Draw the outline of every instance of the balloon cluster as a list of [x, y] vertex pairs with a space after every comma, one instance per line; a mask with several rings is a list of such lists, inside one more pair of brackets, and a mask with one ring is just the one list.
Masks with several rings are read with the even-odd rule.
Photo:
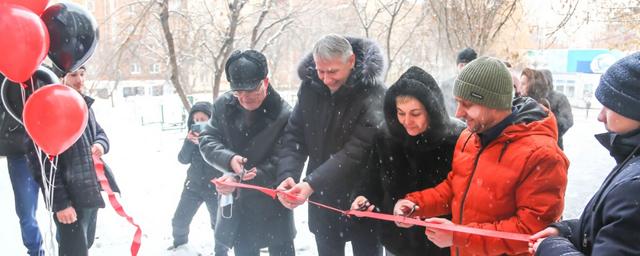
[[[67, 2], [59, 3], [48, 6], [50, 0], [0, 0], [0, 62], [1, 83], [0, 94], [4, 110], [19, 122], [24, 124], [26, 131], [36, 144], [46, 153], [53, 156], [60, 154], [70, 147], [82, 134], [87, 124], [88, 109], [82, 96], [72, 89], [61, 84], [53, 72], [41, 64], [47, 56], [57, 68], [66, 73], [75, 71], [84, 65], [92, 55], [97, 45], [99, 35], [96, 21], [88, 11], [75, 3]], [[8, 94], [7, 86], [21, 86], [24, 108], [21, 115], [7, 102]], [[31, 93], [24, 92], [31, 89]]]

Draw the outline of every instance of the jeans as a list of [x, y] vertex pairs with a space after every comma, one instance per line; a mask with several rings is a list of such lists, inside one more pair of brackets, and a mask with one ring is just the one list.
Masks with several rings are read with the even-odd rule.
[[[200, 193], [190, 190], [185, 187], [183, 190], [182, 194], [172, 221], [173, 233], [173, 245], [177, 247], [177, 246], [188, 243], [189, 227], [194, 216], [204, 201], [209, 212], [211, 224], [211, 229], [215, 228], [217, 208], [218, 208], [218, 200], [215, 194], [208, 193], [208, 191], [204, 191]], [[214, 245], [215, 256], [226, 256], [228, 248], [217, 243]]]
[[63, 224], [59, 222], [55, 212], [54, 215], [54, 220], [57, 227], [57, 238], [59, 246], [59, 256], [87, 256], [89, 248], [92, 246], [95, 238], [97, 214], [98, 208], [76, 208], [77, 220], [76, 222], [69, 224]]
[[20, 222], [21, 232], [23, 243], [31, 256], [44, 255], [44, 251], [42, 247], [42, 237], [35, 217], [38, 201], [38, 197], [39, 187], [37, 183], [33, 178], [31, 172], [27, 166], [26, 155], [15, 155], [13, 156], [7, 156], [7, 160], [10, 179], [13, 189], [15, 201], [15, 209]]

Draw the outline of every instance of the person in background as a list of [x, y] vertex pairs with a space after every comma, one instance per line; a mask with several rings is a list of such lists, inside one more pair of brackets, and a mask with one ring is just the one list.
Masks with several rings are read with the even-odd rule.
[[520, 81], [521, 81], [520, 93], [520, 97], [528, 97], [532, 98], [547, 108], [550, 108], [550, 103], [548, 99], [549, 90], [548, 83], [544, 76], [540, 71], [533, 69], [529, 68], [525, 68], [522, 72]]
[[[31, 256], [39, 256], [44, 255], [42, 236], [35, 216], [38, 203], [38, 193], [39, 188], [38, 184], [33, 177], [27, 166], [26, 149], [24, 142], [26, 134], [24, 127], [10, 116], [10, 115], [1, 103], [0, 106], [0, 155], [6, 156], [10, 180], [13, 190], [14, 196], [15, 210], [19, 220], [22, 240], [27, 252]], [[15, 110], [20, 113], [23, 106], [20, 86], [16, 84], [9, 84], [7, 90], [7, 103]], [[0, 74], [0, 83], [6, 78]]]
[[[550, 109], [554, 114], [556, 118], [558, 127], [559, 137], [558, 144], [562, 150], [563, 148], [563, 137], [566, 132], [572, 127], [574, 123], [571, 105], [566, 95], [561, 92], [554, 90], [553, 79], [551, 71], [546, 69], [541, 69], [543, 70], [539, 70], [545, 78], [548, 89], [548, 93], [547, 97], [546, 97], [550, 104]], [[591, 92], [589, 91], [585, 98], [586, 99], [587, 111], [590, 107]]]
[[530, 244], [530, 252], [540, 256], [573, 255], [640, 255], [640, 205], [637, 198], [640, 192], [640, 113], [640, 56], [638, 52], [616, 61], [603, 75], [595, 92], [596, 99], [604, 106], [597, 119], [604, 124], [608, 132], [596, 135], [596, 139], [607, 149], [617, 164], [610, 172], [602, 185], [588, 203], [579, 219], [566, 220], [556, 223], [532, 236]]
[[[432, 187], [443, 181], [451, 169], [454, 147], [460, 133], [464, 128], [464, 123], [454, 118], [450, 118], [444, 106], [442, 93], [432, 76], [418, 67], [411, 67], [386, 91], [384, 103], [385, 124], [375, 138], [369, 165], [371, 169], [363, 180], [366, 182], [362, 186], [360, 195], [353, 201], [351, 209], [372, 211], [377, 206], [381, 212], [392, 213], [395, 202], [404, 197], [407, 193]], [[427, 239], [423, 228], [417, 227], [407, 229], [396, 227], [392, 222], [381, 222], [379, 239], [387, 251], [387, 255], [405, 256], [414, 255], [450, 255], [449, 249], [438, 247]]]
[[[182, 164], [189, 165], [181, 196], [172, 220], [172, 227], [173, 245], [167, 249], [177, 253], [181, 251], [190, 251], [187, 247], [189, 232], [189, 227], [194, 216], [204, 201], [208, 210], [211, 223], [211, 228], [215, 229], [216, 220], [218, 205], [218, 196], [216, 192], [215, 187], [209, 180], [222, 176], [222, 172], [214, 168], [204, 161], [199, 149], [199, 142], [200, 134], [211, 116], [212, 103], [206, 102], [197, 102], [192, 107], [189, 113], [187, 124], [188, 131], [182, 147], [178, 155], [178, 161]], [[222, 256], [227, 254], [227, 249], [217, 243], [214, 247], [215, 256]]]
[[454, 82], [458, 73], [469, 63], [474, 60], [479, 56], [474, 49], [468, 47], [458, 52], [456, 60], [456, 76], [446, 80], [441, 83], [441, 89], [444, 99], [445, 107], [448, 113], [455, 114], [457, 105], [455, 98], [453, 94]]

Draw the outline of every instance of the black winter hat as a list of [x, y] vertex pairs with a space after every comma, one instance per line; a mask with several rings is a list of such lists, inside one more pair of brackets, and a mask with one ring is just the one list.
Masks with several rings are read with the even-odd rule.
[[610, 67], [607, 70], [601, 77], [599, 85], [596, 90], [595, 95], [599, 102], [608, 108], [621, 115], [640, 122], [640, 52], [636, 52], [619, 60]]
[[246, 50], [244, 51], [236, 50], [229, 57], [225, 65], [225, 71], [227, 80], [230, 82], [231, 90], [238, 91], [250, 91], [255, 89], [259, 85], [261, 81], [265, 79], [268, 73], [268, 67], [266, 57], [260, 52], [253, 50]]
[[464, 63], [469, 63], [477, 58], [477, 54], [475, 50], [471, 48], [468, 47], [462, 50], [458, 53], [456, 62], [457, 64]]

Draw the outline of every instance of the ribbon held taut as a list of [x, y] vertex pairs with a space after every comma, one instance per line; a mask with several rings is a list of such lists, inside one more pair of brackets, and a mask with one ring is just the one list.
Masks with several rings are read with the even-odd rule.
[[[526, 234], [508, 232], [475, 228], [453, 224], [443, 224], [431, 223], [415, 218], [366, 211], [352, 210], [342, 210], [309, 200], [307, 200], [309, 203], [349, 216], [361, 217], [394, 222], [421, 226], [425, 227], [475, 235], [525, 242], [529, 242], [530, 235]], [[215, 179], [211, 181], [217, 185], [217, 184], [239, 188], [252, 189], [257, 190], [275, 199], [278, 194], [283, 195], [288, 197], [292, 197], [299, 200], [296, 196], [279, 190], [271, 189], [259, 186], [229, 181], [219, 181]]]
[[142, 232], [140, 226], [136, 224], [132, 217], [127, 214], [124, 210], [122, 206], [117, 199], [113, 191], [110, 186], [105, 174], [104, 165], [101, 159], [94, 155], [93, 158], [98, 180], [102, 188], [107, 194], [111, 205], [116, 212], [121, 216], [127, 219], [128, 222], [137, 228], [130, 249], [132, 256], [136, 256], [141, 246], [141, 236]]

